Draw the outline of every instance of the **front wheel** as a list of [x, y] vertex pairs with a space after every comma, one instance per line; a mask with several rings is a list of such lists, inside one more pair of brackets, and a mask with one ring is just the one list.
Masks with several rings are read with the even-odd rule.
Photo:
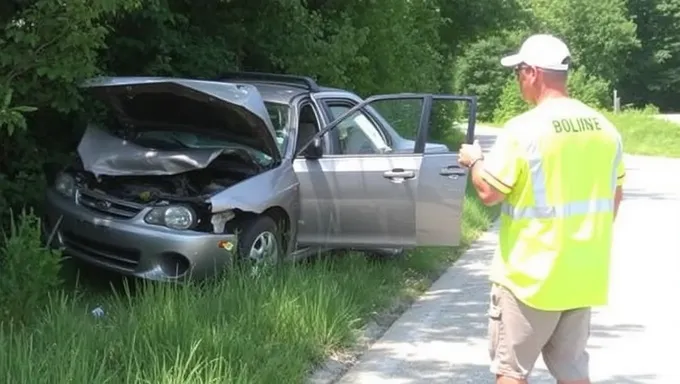
[[270, 216], [260, 216], [248, 221], [241, 229], [238, 241], [238, 252], [241, 259], [250, 263], [258, 265], [265, 264], [274, 264], [280, 262], [282, 251], [280, 229], [275, 221]]

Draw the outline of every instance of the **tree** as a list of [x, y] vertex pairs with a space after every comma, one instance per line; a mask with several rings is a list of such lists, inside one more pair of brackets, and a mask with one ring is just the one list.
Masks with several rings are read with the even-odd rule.
[[561, 38], [569, 45], [572, 52], [574, 66], [584, 65], [590, 73], [613, 83], [617, 83], [625, 70], [622, 64], [631, 51], [641, 46], [636, 36], [636, 25], [629, 17], [626, 5], [626, 0], [602, 0], [598, 1], [584, 0], [524, 0], [524, 6], [531, 10], [535, 18], [532, 33], [540, 32], [551, 33]]
[[676, 93], [680, 83], [680, 0], [628, 0], [628, 8], [630, 16], [635, 22], [637, 26], [637, 36], [642, 44], [630, 54], [623, 67], [630, 69], [624, 75], [620, 83], [624, 102], [642, 105], [652, 102], [665, 110], [677, 110], [680, 106]]
[[454, 64], [455, 89], [458, 93], [474, 95], [478, 97], [478, 119], [485, 121], [492, 120], [494, 112], [501, 96], [509, 74], [509, 70], [501, 66], [500, 59], [511, 51], [517, 49], [526, 33], [519, 31], [501, 31], [478, 40], [464, 47], [463, 53]]

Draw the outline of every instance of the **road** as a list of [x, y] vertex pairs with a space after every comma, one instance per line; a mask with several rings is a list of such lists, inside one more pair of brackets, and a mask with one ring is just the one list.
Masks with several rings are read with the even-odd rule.
[[679, 123], [680, 123], [680, 114], [660, 114], [662, 115], [657, 115], [658, 118], [664, 119], [672, 122]]
[[[680, 160], [632, 156], [625, 156], [627, 179], [621, 210], [615, 226], [610, 305], [594, 311], [589, 349], [591, 356], [591, 379], [598, 384], [680, 384], [680, 369], [676, 367], [680, 332], [676, 316], [680, 291], [680, 176]], [[497, 228], [486, 234], [419, 299], [362, 357], [338, 382], [342, 384], [445, 384], [491, 384], [494, 380], [489, 372], [486, 334], [487, 320], [485, 315], [489, 291], [487, 272], [490, 260], [497, 243]], [[530, 383], [535, 384], [553, 383], [540, 358]], [[479, 129], [480, 140], [487, 149], [493, 141], [493, 129]]]

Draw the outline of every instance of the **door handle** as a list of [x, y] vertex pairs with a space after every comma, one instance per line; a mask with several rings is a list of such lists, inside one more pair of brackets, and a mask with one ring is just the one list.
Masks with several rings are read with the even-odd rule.
[[400, 168], [396, 168], [389, 171], [384, 172], [383, 174], [385, 178], [392, 179], [411, 179], [415, 177], [415, 172], [411, 170], [405, 170]]
[[439, 173], [440, 175], [445, 176], [465, 176], [466, 174], [465, 170], [460, 167], [461, 166], [454, 165], [450, 165], [450, 166], [442, 168]]

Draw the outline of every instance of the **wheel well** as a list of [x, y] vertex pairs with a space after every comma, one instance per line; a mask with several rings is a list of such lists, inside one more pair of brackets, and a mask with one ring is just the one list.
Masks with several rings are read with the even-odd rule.
[[280, 231], [282, 238], [281, 237], [282, 245], [283, 249], [286, 250], [289, 244], [290, 240], [290, 228], [291, 228], [289, 216], [283, 208], [276, 206], [275, 207], [271, 207], [264, 211], [263, 214], [271, 217], [280, 227], [281, 231]]
[[[280, 228], [282, 246], [285, 251], [290, 241], [290, 218], [284, 209], [278, 206], [267, 208], [262, 214], [271, 217], [277, 224]], [[232, 230], [260, 215], [251, 212], [236, 210], [236, 220], [233, 221], [230, 226]]]

